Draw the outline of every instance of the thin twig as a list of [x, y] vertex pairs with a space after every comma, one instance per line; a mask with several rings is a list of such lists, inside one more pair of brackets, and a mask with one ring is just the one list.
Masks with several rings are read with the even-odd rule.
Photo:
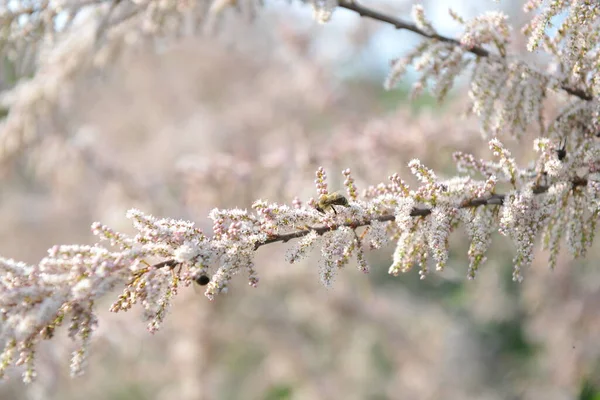
[[[339, 7], [356, 12], [362, 17], [366, 17], [393, 25], [397, 29], [402, 29], [410, 31], [427, 38], [433, 39], [458, 46], [462, 46], [459, 41], [436, 33], [430, 34], [420, 29], [416, 25], [363, 6], [359, 4], [354, 0], [338, 0]], [[593, 96], [584, 90], [579, 88], [575, 88], [562, 83], [561, 88], [568, 93], [577, 97], [583, 100], [589, 101], [593, 100]], [[478, 46], [464, 49], [479, 57], [485, 57], [493, 59], [502, 59], [499, 55], [492, 54], [490, 51]]]

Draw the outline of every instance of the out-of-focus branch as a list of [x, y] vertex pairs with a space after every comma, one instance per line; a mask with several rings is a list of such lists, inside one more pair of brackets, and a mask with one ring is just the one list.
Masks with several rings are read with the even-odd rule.
[[[320, 236], [330, 231], [336, 230], [342, 227], [348, 227], [353, 229], [370, 225], [373, 221], [386, 222], [395, 221], [395, 216], [390, 214], [386, 214], [367, 220], [353, 221], [330, 226], [310, 227], [294, 232], [278, 235], [273, 235], [266, 240], [255, 244], [255, 250], [264, 245], [280, 242], [285, 243], [293, 239], [297, 239], [306, 236], [313, 230]], [[469, 208], [483, 206], [502, 205], [506, 196], [505, 194], [492, 194], [490, 195], [481, 197], [466, 201], [458, 208]], [[432, 209], [424, 207], [414, 207], [410, 214], [413, 217], [422, 217], [427, 216], [432, 213]], [[168, 267], [173, 268], [179, 264], [174, 260], [170, 259], [153, 265], [154, 268], [159, 268]], [[550, 187], [545, 185], [535, 186], [532, 190], [535, 195], [542, 194], [548, 191]], [[572, 187], [574, 188], [587, 185], [588, 181], [584, 178], [577, 178], [572, 181]]]
[[[407, 30], [428, 38], [435, 39], [444, 42], [459, 46], [461, 45], [458, 40], [446, 37], [435, 33], [431, 34], [422, 30], [412, 23], [404, 21], [358, 4], [355, 0], [339, 0], [339, 7], [347, 9], [358, 13], [361, 17], [365, 17], [373, 19], [393, 25], [397, 29]], [[475, 46], [467, 50], [480, 57], [489, 57], [493, 55], [487, 50], [483, 48]]]
[[[361, 5], [354, 0], [338, 0], [339, 7], [356, 12], [362, 17], [366, 17], [393, 25], [397, 29], [404, 29], [425, 37], [452, 44], [458, 46], [462, 46], [458, 40], [434, 33], [432, 34], [424, 31], [413, 24]], [[575, 88], [565, 84], [560, 86], [564, 91], [583, 100], [589, 101], [593, 100], [593, 96], [584, 90], [579, 88]], [[479, 57], [500, 58], [500, 55], [495, 55], [483, 48], [478, 46], [464, 49]]]

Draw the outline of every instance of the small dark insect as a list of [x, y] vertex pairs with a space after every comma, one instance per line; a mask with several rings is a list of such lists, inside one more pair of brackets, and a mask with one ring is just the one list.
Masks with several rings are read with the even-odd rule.
[[321, 196], [318, 203], [316, 207], [317, 211], [324, 213], [331, 209], [336, 215], [337, 213], [333, 206], [336, 205], [340, 206], [349, 207], [348, 199], [342, 195], [336, 192], [337, 193], [326, 194]]
[[566, 143], [567, 141], [565, 137], [564, 143], [562, 143], [560, 148], [556, 150], [558, 160], [562, 162], [565, 158], [567, 154], [566, 147]]
[[194, 280], [198, 285], [203, 286], [207, 285], [210, 281], [210, 278], [206, 275], [201, 275], [197, 277]]

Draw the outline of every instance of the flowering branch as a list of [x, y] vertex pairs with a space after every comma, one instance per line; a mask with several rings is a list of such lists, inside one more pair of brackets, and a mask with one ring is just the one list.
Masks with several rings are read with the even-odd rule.
[[[255, 243], [254, 249], [256, 250], [262, 246], [279, 242], [286, 243], [291, 240], [305, 237], [313, 232], [320, 236], [324, 235], [325, 233], [337, 230], [343, 227], [354, 229], [370, 225], [375, 221], [380, 222], [390, 222], [395, 220], [395, 215], [391, 214], [375, 216], [374, 218], [365, 220], [356, 220], [336, 225], [327, 226], [311, 227], [290, 233], [270, 236], [265, 241]], [[492, 194], [468, 200], [461, 204], [458, 208], [470, 208], [494, 205], [498, 206], [503, 204], [507, 194]], [[432, 213], [432, 208], [420, 207], [413, 207], [410, 213], [410, 217], [426, 217]], [[154, 268], [159, 268], [168, 267], [173, 268], [179, 264], [175, 259], [171, 259], [153, 265]], [[532, 192], [537, 195], [545, 193], [550, 189], [550, 186], [542, 185], [533, 187]], [[572, 181], [572, 188], [586, 186], [588, 182], [585, 178], [577, 178]]]
[[[428, 32], [420, 28], [415, 24], [387, 15], [383, 13], [361, 5], [356, 0], [338, 0], [339, 7], [356, 12], [362, 17], [366, 17], [392, 25], [397, 29], [402, 30], [407, 30], [427, 38], [432, 39], [459, 47], [465, 47], [463, 43], [458, 40], [441, 35], [435, 32]], [[584, 90], [564, 84], [560, 86], [566, 92], [583, 100], [589, 101], [593, 100], [593, 96]], [[500, 58], [500, 56], [492, 54], [491, 52], [480, 46], [466, 47], [466, 51], [467, 51], [477, 56], [491, 59]]]
[[[256, 287], [259, 281], [254, 262], [256, 249], [266, 244], [301, 239], [285, 256], [293, 264], [308, 254], [318, 243], [321, 247], [320, 272], [322, 283], [331, 286], [337, 272], [355, 258], [360, 271], [370, 271], [363, 250], [379, 248], [391, 240], [397, 243], [389, 273], [395, 275], [419, 265], [422, 279], [428, 274], [428, 258], [434, 259], [437, 271], [443, 269], [448, 259], [449, 234], [460, 224], [464, 224], [471, 239], [468, 276], [472, 279], [485, 258], [485, 253], [491, 241], [491, 233], [497, 230], [513, 239], [517, 248], [513, 279], [521, 280], [521, 270], [531, 263], [533, 246], [538, 233], [544, 231], [554, 258], [563, 231], [561, 214], [565, 212], [576, 222], [567, 229], [567, 240], [574, 256], [581, 256], [592, 243], [596, 221], [600, 212], [599, 183], [593, 180], [565, 174], [551, 162], [550, 156], [555, 150], [546, 138], [536, 142], [536, 148], [541, 154], [538, 175], [547, 171], [545, 185], [524, 183], [535, 178], [530, 169], [520, 169], [508, 151], [499, 140], [493, 138], [488, 145], [500, 162], [488, 162], [463, 153], [455, 153], [454, 157], [460, 170], [485, 175], [484, 181], [463, 177], [443, 180], [416, 158], [407, 165], [422, 185], [413, 190], [396, 174], [389, 177], [389, 183], [368, 187], [360, 197], [350, 170], [342, 171], [348, 199], [340, 194], [330, 194], [324, 168], [317, 169], [315, 182], [319, 200], [310, 199], [305, 206], [296, 198], [292, 207], [260, 200], [253, 204], [253, 212], [237, 209], [213, 209], [209, 215], [213, 222], [213, 233], [208, 235], [188, 221], [156, 218], [134, 209], [127, 213], [138, 233], [133, 237], [117, 232], [98, 222], [91, 227], [100, 242], [92, 246], [55, 246], [37, 266], [1, 258], [0, 342], [6, 344], [0, 356], [0, 375], [12, 364], [26, 366], [25, 381], [35, 378], [34, 360], [36, 343], [51, 338], [58, 326], [70, 320], [70, 337], [81, 342], [81, 348], [72, 355], [72, 375], [78, 375], [83, 369], [91, 335], [97, 324], [95, 305], [98, 299], [116, 287], [125, 285], [123, 292], [110, 308], [112, 312], [127, 311], [135, 304], [142, 303], [151, 333], [159, 329], [179, 288], [194, 283], [207, 284], [206, 296], [212, 300], [218, 293], [226, 293], [233, 276], [245, 271], [250, 285]], [[572, 165], [594, 172], [595, 165], [587, 160], [597, 153], [589, 150], [586, 157], [573, 157]], [[512, 184], [516, 189], [506, 194], [495, 194], [496, 183]], [[157, 258], [168, 260], [153, 265], [147, 261]], [[365, 231], [358, 235], [355, 228], [364, 226]], [[497, 205], [492, 210], [482, 205]]]

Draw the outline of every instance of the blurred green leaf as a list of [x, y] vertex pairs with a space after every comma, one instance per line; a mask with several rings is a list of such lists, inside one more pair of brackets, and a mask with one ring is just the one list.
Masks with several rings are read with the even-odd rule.
[[437, 100], [426, 92], [419, 96], [411, 100], [411, 88], [408, 86], [403, 86], [390, 90], [381, 90], [379, 97], [379, 101], [386, 111], [392, 111], [396, 109], [401, 105], [409, 106], [414, 112], [426, 107], [435, 108], [439, 110], [444, 108], [444, 105], [449, 101], [449, 97], [440, 105]]
[[600, 388], [595, 384], [587, 378], [583, 380], [578, 397], [579, 400], [600, 400]]
[[388, 354], [380, 342], [375, 342], [371, 348], [371, 355], [372, 363], [376, 371], [376, 374], [378, 377], [385, 378], [392, 376], [394, 366], [393, 361], [389, 358]]
[[147, 387], [143, 387], [142, 383], [132, 383], [126, 385], [113, 387], [106, 393], [106, 397], [115, 400], [138, 400], [147, 399], [151, 393]]
[[535, 350], [535, 346], [528, 341], [525, 335], [523, 324], [523, 319], [519, 317], [512, 320], [490, 323], [485, 325], [481, 331], [482, 337], [485, 342], [489, 342], [496, 350], [497, 354], [520, 358], [524, 357], [528, 357], [534, 354]]
[[264, 400], [277, 400], [290, 399], [293, 393], [293, 389], [291, 385], [287, 384], [279, 384], [269, 387], [265, 393]]
[[4, 80], [9, 86], [13, 86], [17, 83], [18, 79], [15, 63], [9, 57], [5, 55], [3, 59]]
[[233, 345], [227, 347], [226, 351], [227, 353], [224, 362], [228, 366], [228, 371], [226, 375], [226, 379], [222, 382], [222, 399], [233, 399], [244, 398], [243, 394], [245, 389], [244, 383], [251, 377], [257, 366], [261, 364], [265, 356], [264, 350], [248, 342], [241, 341]]

